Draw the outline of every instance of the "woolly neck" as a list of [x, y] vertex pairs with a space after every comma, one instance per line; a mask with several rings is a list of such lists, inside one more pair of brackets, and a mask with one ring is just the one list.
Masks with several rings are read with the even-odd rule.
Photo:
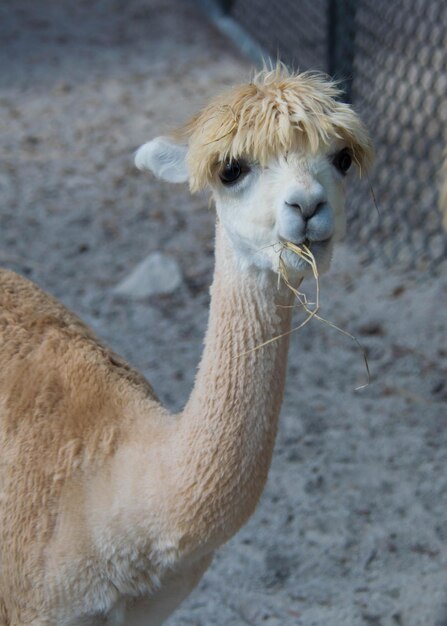
[[210, 312], [204, 350], [191, 396], [180, 418], [180, 438], [183, 447], [184, 491], [191, 493], [188, 526], [196, 529], [201, 543], [228, 538], [243, 524], [253, 511], [263, 490], [271, 460], [284, 388], [288, 347], [288, 335], [258, 349], [265, 341], [288, 332], [291, 325], [290, 292], [283, 286], [278, 286], [277, 276], [271, 271], [242, 267], [223, 227], [218, 223], [216, 230], [216, 262], [211, 294]]

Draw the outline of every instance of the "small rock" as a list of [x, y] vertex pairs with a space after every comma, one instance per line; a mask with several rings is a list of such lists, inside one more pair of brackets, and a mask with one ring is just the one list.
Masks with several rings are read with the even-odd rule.
[[130, 274], [115, 287], [114, 293], [135, 298], [143, 298], [151, 295], [172, 293], [179, 287], [182, 282], [182, 277], [180, 268], [178, 264], [173, 258], [157, 252], [151, 254], [138, 264]]

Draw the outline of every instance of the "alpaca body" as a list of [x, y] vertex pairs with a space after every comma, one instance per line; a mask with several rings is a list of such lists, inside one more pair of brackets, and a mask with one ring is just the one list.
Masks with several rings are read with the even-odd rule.
[[[281, 66], [220, 97], [182, 130], [186, 146], [171, 138], [158, 138], [139, 148], [135, 163], [172, 182], [190, 181], [192, 190], [208, 185], [212, 190], [217, 212], [215, 268], [205, 346], [192, 392], [184, 410], [175, 416], [161, 406], [147, 380], [101, 344], [78, 318], [27, 280], [7, 271], [0, 271], [0, 603], [0, 626], [158, 626], [194, 587], [209, 564], [214, 550], [236, 533], [254, 511], [266, 481], [272, 455], [284, 388], [291, 314], [291, 292], [284, 282], [298, 284], [308, 269], [307, 262], [280, 247], [285, 240], [311, 249], [321, 272], [329, 266], [333, 246], [344, 230], [344, 178], [353, 160], [361, 169], [371, 157], [371, 147], [363, 125], [348, 105], [335, 100], [339, 93], [333, 84], [315, 75], [290, 75]], [[278, 269], [287, 268], [288, 281], [278, 282]]]
[[[113, 522], [114, 490], [102, 489], [103, 476], [111, 470], [111, 460], [116, 455], [118, 442], [123, 443], [138, 427], [140, 408], [144, 407], [152, 416], [145, 425], [148, 435], [156, 443], [170, 427], [150, 387], [144, 379], [98, 343], [90, 331], [73, 315], [26, 280], [9, 272], [1, 272], [0, 303], [1, 353], [8, 366], [0, 372], [1, 500], [0, 595], [5, 624], [74, 624], [98, 620], [100, 616], [114, 611], [124, 593], [137, 594], [148, 593], [156, 588], [164, 565], [172, 557], [165, 554], [171, 548], [152, 549], [153, 562], [142, 564], [151, 552], [142, 545], [127, 546], [125, 541], [111, 543], [107, 535]], [[99, 541], [95, 534], [95, 514], [106, 505], [109, 518]], [[119, 580], [127, 581], [128, 588], [119, 591]]]

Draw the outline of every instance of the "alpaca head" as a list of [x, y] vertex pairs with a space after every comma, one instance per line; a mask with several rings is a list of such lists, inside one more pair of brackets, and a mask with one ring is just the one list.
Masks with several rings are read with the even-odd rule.
[[193, 119], [170, 137], [160, 137], [142, 146], [136, 154], [136, 165], [141, 169], [150, 169], [161, 178], [173, 182], [189, 181], [192, 192], [209, 187], [213, 194], [219, 219], [225, 229], [240, 260], [246, 265], [278, 271], [280, 255], [290, 272], [302, 274], [308, 270], [308, 265], [291, 252], [281, 252], [281, 242], [286, 240], [298, 244], [306, 243], [314, 254], [320, 271], [328, 268], [334, 242], [343, 235], [345, 226], [344, 205], [345, 176], [353, 163], [361, 171], [367, 168], [372, 156], [371, 145], [365, 128], [350, 106], [337, 100], [339, 92], [333, 83], [316, 74], [291, 74], [279, 65], [275, 70], [260, 72], [251, 83], [233, 88], [215, 99]]

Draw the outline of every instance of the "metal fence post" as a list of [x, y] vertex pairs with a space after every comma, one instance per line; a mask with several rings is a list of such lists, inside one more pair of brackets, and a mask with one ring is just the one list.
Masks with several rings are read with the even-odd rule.
[[232, 7], [234, 3], [234, 0], [219, 0], [219, 3], [221, 7], [224, 14], [229, 14], [231, 11]]
[[340, 81], [342, 88], [346, 95], [346, 100], [351, 101], [352, 97], [352, 84], [354, 76], [355, 32], [355, 22], [356, 0], [328, 0], [328, 38], [327, 59], [328, 73]]

